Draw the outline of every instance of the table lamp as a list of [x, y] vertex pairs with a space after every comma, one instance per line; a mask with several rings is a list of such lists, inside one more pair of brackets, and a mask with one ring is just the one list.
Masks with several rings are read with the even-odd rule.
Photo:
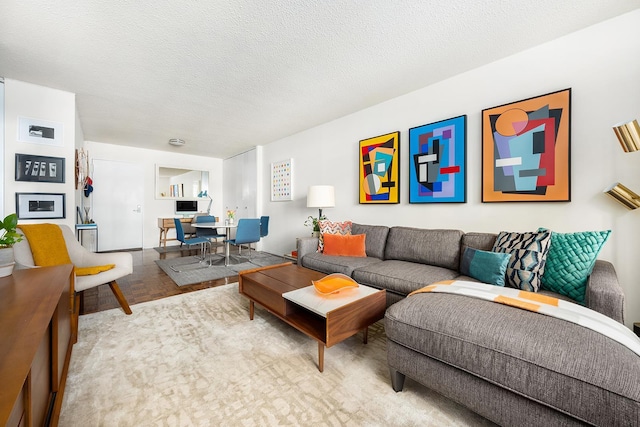
[[207, 190], [204, 190], [199, 193], [197, 197], [201, 198], [203, 197], [207, 197], [211, 200], [210, 201], [207, 208], [207, 215], [210, 215], [211, 213], [212, 199], [210, 195], [209, 196]]
[[308, 190], [307, 199], [307, 207], [312, 207], [319, 208], [319, 214], [318, 219], [322, 219], [322, 209], [325, 208], [335, 207], [335, 192], [333, 186], [325, 185], [317, 185], [315, 186], [310, 186]]

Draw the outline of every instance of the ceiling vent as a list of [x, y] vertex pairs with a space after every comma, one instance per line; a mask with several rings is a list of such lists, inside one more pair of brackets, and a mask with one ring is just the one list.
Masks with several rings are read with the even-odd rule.
[[169, 144], [175, 146], [182, 146], [186, 144], [186, 141], [182, 139], [173, 138], [169, 140]]

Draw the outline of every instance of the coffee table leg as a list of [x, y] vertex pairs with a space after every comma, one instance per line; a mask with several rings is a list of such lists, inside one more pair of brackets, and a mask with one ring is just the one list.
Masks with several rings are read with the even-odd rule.
[[324, 363], [324, 351], [325, 345], [319, 342], [318, 343], [318, 359], [319, 371], [323, 373]]
[[363, 343], [366, 344], [367, 344], [368, 340], [368, 327], [365, 327], [363, 331]]
[[250, 320], [253, 320], [254, 316], [254, 301], [250, 300], [249, 305], [249, 314]]

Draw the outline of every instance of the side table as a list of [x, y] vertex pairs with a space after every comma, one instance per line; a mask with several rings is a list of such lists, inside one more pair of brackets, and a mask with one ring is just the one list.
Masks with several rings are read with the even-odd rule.
[[283, 255], [283, 259], [287, 261], [291, 261], [293, 264], [297, 264], [297, 255], [298, 254], [294, 255], [290, 253], [289, 254], [285, 254]]
[[82, 244], [82, 240], [85, 231], [95, 231], [95, 251], [93, 252], [98, 252], [98, 225], [95, 223], [88, 224], [75, 224], [76, 236], [77, 240]]

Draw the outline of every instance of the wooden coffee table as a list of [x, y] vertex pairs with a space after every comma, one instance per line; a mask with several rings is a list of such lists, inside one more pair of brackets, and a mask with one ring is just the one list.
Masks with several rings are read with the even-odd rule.
[[311, 282], [326, 276], [326, 274], [288, 263], [242, 271], [239, 275], [239, 292], [249, 299], [249, 318], [253, 320], [255, 303], [258, 303], [274, 315], [318, 342], [318, 367], [321, 373], [324, 367], [324, 349], [342, 341], [363, 330], [363, 341], [366, 345], [368, 326], [383, 318], [386, 307], [386, 292], [362, 285], [357, 288], [343, 291], [329, 296], [323, 296], [317, 293]]

